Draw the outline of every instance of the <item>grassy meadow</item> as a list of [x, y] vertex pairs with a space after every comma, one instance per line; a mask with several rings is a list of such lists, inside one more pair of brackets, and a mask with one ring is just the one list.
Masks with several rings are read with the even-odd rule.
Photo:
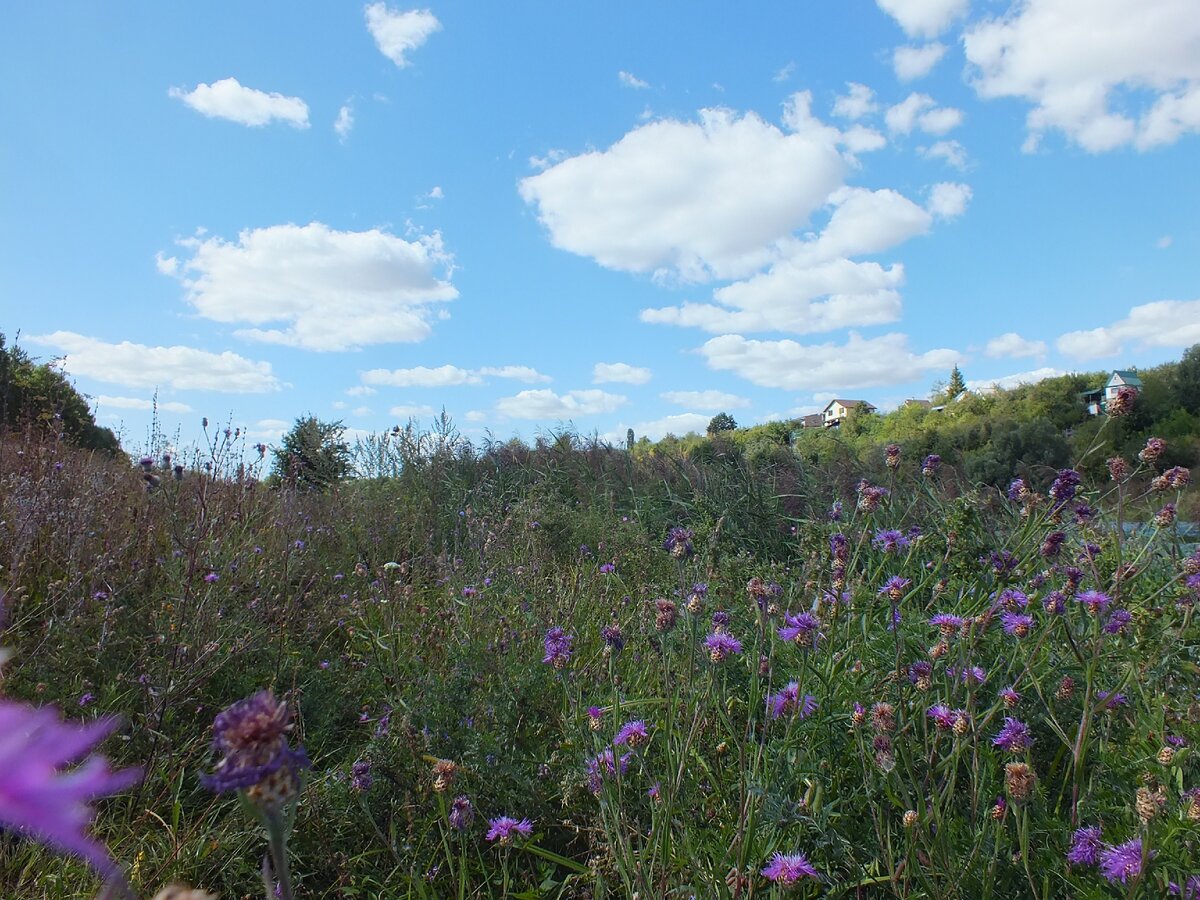
[[[1074, 469], [1043, 468], [1005, 489], [972, 486], [955, 467], [896, 448], [833, 470], [778, 453], [752, 461], [721, 443], [703, 455], [613, 448], [564, 431], [536, 443], [471, 446], [450, 434], [402, 430], [359, 445], [359, 468], [372, 472], [319, 493], [268, 485], [265, 461], [237, 436], [217, 435], [202, 457], [134, 466], [17, 433], [0, 441], [0, 644], [10, 652], [0, 689], [7, 701], [57, 708], [73, 723], [120, 717], [98, 750], [117, 768], [141, 767], [139, 783], [96, 801], [93, 829], [140, 898], [179, 882], [231, 899], [275, 893], [280, 860], [263, 876], [268, 839], [254, 815], [257, 788], [213, 792], [201, 779], [224, 765], [212, 745], [215, 716], [267, 688], [290, 714], [287, 744], [308, 754], [300, 784], [272, 808], [286, 828], [287, 892], [297, 897], [743, 898], [764, 897], [1200, 897], [1200, 627], [1200, 552], [1173, 516], [1190, 479], [1150, 449], [1079, 480]], [[102, 891], [94, 866], [21, 833], [10, 820], [0, 835], [2, 896], [62, 900]]]

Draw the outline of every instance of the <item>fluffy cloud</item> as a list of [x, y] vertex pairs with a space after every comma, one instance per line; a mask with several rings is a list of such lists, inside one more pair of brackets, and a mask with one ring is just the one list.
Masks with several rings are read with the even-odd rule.
[[874, 99], [874, 91], [868, 86], [857, 83], [847, 82], [848, 94], [836, 97], [832, 112], [834, 116], [852, 120], [860, 119], [876, 111], [878, 106]]
[[647, 383], [652, 376], [651, 369], [632, 366], [626, 363], [596, 363], [593, 368], [593, 383], [625, 383], [637, 385]]
[[383, 1], [369, 4], [365, 9], [365, 16], [368, 29], [382, 53], [399, 67], [405, 67], [410, 64], [405, 54], [422, 46], [430, 36], [440, 30], [441, 24], [430, 10], [414, 10], [399, 12], [389, 9]]
[[425, 405], [400, 405], [389, 408], [389, 415], [398, 419], [412, 419], [435, 415], [435, 411], [431, 406]]
[[[201, 316], [219, 322], [255, 325], [236, 332], [241, 338], [316, 350], [343, 350], [370, 344], [419, 341], [430, 335], [434, 305], [454, 299], [459, 294], [449, 281], [453, 258], [445, 251], [439, 234], [423, 235], [409, 241], [377, 229], [359, 232], [337, 231], [317, 221], [306, 226], [282, 225], [243, 231], [235, 244], [217, 237], [185, 239], [179, 243], [192, 254], [185, 262], [159, 259], [187, 289], [187, 299]], [[283, 328], [260, 327], [278, 323]]]
[[262, 393], [280, 390], [283, 386], [273, 374], [269, 363], [249, 360], [228, 351], [219, 354], [184, 346], [148, 346], [131, 342], [109, 343], [68, 331], [57, 331], [48, 335], [27, 337], [28, 342], [54, 348], [64, 354], [63, 368], [72, 375], [132, 387], [151, 388], [165, 386], [178, 390], [205, 390], [230, 393]]
[[902, 265], [885, 267], [875, 262], [855, 262], [847, 257], [879, 253], [928, 231], [934, 221], [931, 213], [894, 191], [843, 187], [829, 197], [833, 211], [819, 236], [791, 244], [787, 255], [764, 272], [714, 291], [715, 304], [686, 303], [678, 307], [642, 310], [641, 319], [647, 322], [696, 327], [715, 333], [755, 331], [822, 332], [845, 327], [888, 323], [898, 319], [901, 305], [898, 289], [904, 278]]
[[572, 391], [559, 395], [548, 389], [522, 391], [513, 396], [501, 398], [495, 406], [500, 414], [513, 418], [535, 420], [566, 419], [571, 417], [612, 412], [625, 403], [628, 398], [595, 389]]
[[1194, 0], [1028, 0], [1014, 5], [1004, 17], [987, 19], [968, 30], [964, 36], [965, 56], [975, 68], [974, 86], [981, 98], [1020, 97], [1034, 105], [1026, 118], [1029, 135], [1024, 149], [1035, 149], [1043, 133], [1056, 128], [1089, 152], [1102, 152], [1130, 144], [1142, 150], [1174, 142], [1184, 133], [1200, 131], [1200, 19]]
[[927, 208], [932, 215], [941, 219], [950, 219], [958, 217], [964, 213], [973, 193], [968, 185], [950, 182], [942, 182], [932, 186]]
[[896, 20], [907, 34], [913, 37], [935, 37], [943, 32], [954, 20], [967, 12], [970, 0], [877, 0], [878, 6]]
[[801, 226], [841, 182], [847, 163], [839, 149], [840, 131], [817, 122], [808, 111], [809, 95], [794, 95], [785, 112], [786, 132], [751, 113], [740, 115], [725, 109], [703, 110], [698, 122], [659, 120], [633, 129], [610, 148], [569, 157], [520, 182], [521, 197], [534, 206], [555, 247], [592, 258], [607, 268], [697, 281], [744, 276], [770, 262], [773, 245]]
[[1067, 374], [1065, 371], [1048, 367], [1044, 367], [1035, 370], [1013, 374], [992, 379], [974, 380], [967, 380], [966, 385], [967, 389], [975, 393], [986, 394], [1001, 389], [1011, 389], [1022, 385], [1033, 384], [1046, 379]]
[[945, 55], [947, 49], [945, 45], [939, 42], [916, 46], [908, 45], [896, 48], [893, 54], [893, 68], [899, 81], [911, 81], [925, 77]]
[[749, 407], [752, 402], [748, 399], [734, 394], [713, 390], [704, 391], [673, 391], [660, 394], [661, 398], [671, 403], [691, 409], [716, 412], [723, 410]]
[[623, 70], [618, 72], [618, 79], [622, 85], [636, 89], [645, 89], [650, 87], [649, 83], [637, 77], [629, 72]]
[[885, 121], [890, 131], [894, 133], [908, 134], [917, 128], [931, 135], [942, 136], [962, 123], [963, 115], [959, 109], [938, 106], [929, 95], [913, 92], [903, 101], [889, 108], [885, 114]]
[[1113, 356], [1122, 352], [1127, 343], [1141, 347], [1184, 348], [1200, 341], [1200, 300], [1154, 302], [1133, 307], [1128, 317], [1109, 326], [1063, 334], [1056, 342], [1057, 349], [1064, 354], [1079, 359], [1095, 359]]
[[1044, 341], [1031, 341], [1023, 338], [1015, 332], [1009, 332], [988, 341], [985, 350], [986, 355], [993, 358], [1013, 358], [1036, 357], [1044, 356], [1048, 347]]
[[188, 413], [193, 411], [192, 407], [184, 403], [173, 401], [158, 401], [142, 398], [133, 398], [117, 396], [110, 396], [101, 394], [95, 398], [96, 405], [102, 409], [107, 408], [128, 409], [144, 411], [150, 411], [156, 409], [163, 412], [180, 413]]
[[927, 159], [941, 159], [954, 168], [961, 170], [965, 170], [967, 163], [967, 156], [966, 151], [962, 144], [955, 140], [942, 140], [926, 148], [920, 148], [921, 155]]
[[620, 424], [610, 432], [600, 435], [601, 439], [611, 444], [623, 446], [626, 440], [628, 427], [633, 427], [636, 439], [647, 438], [652, 441], [659, 441], [668, 434], [682, 436], [691, 433], [704, 434], [710, 419], [709, 415], [694, 413], [683, 413], [667, 416], [654, 420], [638, 422], [631, 426]]
[[364, 385], [403, 387], [440, 387], [484, 384], [487, 377], [505, 378], [530, 383], [547, 383], [551, 379], [532, 368], [523, 366], [485, 367], [477, 369], [467, 369], [447, 364], [433, 368], [421, 366], [404, 369], [373, 369], [361, 373], [361, 379]]
[[354, 124], [354, 120], [352, 107], [348, 104], [340, 107], [338, 114], [333, 127], [338, 136], [340, 141], [344, 142], [350, 134]]
[[894, 333], [869, 340], [851, 332], [846, 344], [803, 345], [791, 340], [766, 341], [750, 340], [738, 335], [725, 335], [710, 339], [699, 349], [712, 369], [732, 371], [756, 385], [787, 390], [840, 390], [903, 384], [920, 378], [932, 371], [948, 370], [962, 359], [959, 353], [949, 349], [937, 349], [918, 354], [909, 349], [907, 336]]
[[307, 103], [297, 97], [288, 97], [278, 93], [268, 93], [241, 85], [235, 78], [230, 77], [208, 84], [199, 84], [190, 92], [173, 86], [168, 92], [169, 97], [181, 100], [191, 108], [210, 118], [221, 118], [248, 126], [262, 126], [276, 120], [286, 122], [296, 128], [309, 128]]

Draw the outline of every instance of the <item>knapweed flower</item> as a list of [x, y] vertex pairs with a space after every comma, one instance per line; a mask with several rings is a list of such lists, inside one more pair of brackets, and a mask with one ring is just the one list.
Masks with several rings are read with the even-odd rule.
[[1075, 866], [1089, 866], [1098, 864], [1104, 845], [1101, 828], [1097, 826], [1088, 826], [1076, 830], [1072, 836], [1072, 844], [1066, 855], [1066, 859], [1069, 864]]
[[510, 846], [518, 836], [527, 837], [532, 834], [533, 828], [529, 819], [525, 818], [518, 820], [508, 816], [500, 816], [489, 821], [489, 829], [485, 836], [488, 841], [492, 842], [497, 846]]
[[802, 853], [786, 854], [776, 852], [767, 865], [761, 870], [761, 874], [771, 881], [784, 887], [791, 887], [805, 877], [818, 878], [818, 873]]
[[613, 741], [613, 746], [620, 746], [627, 743], [631, 749], [635, 749], [648, 743], [650, 739], [645, 720], [630, 720], [617, 733]]
[[205, 575], [203, 580], [207, 583], [214, 583], [218, 581], [220, 577], [218, 573], [214, 572], [210, 572]]
[[999, 593], [996, 597], [996, 607], [1007, 611], [1014, 612], [1027, 608], [1029, 603], [1029, 597], [1023, 592], [1014, 588], [1007, 588]]
[[1030, 491], [1027, 484], [1023, 478], [1016, 478], [1009, 485], [1007, 491], [1007, 496], [1009, 500], [1016, 502], [1025, 500], [1030, 496]]
[[1074, 498], [1082, 479], [1078, 472], [1068, 468], [1059, 471], [1049, 490], [1050, 497], [1055, 500], [1058, 505], [1064, 505]]
[[843, 503], [839, 500], [833, 502], [829, 512], [828, 517], [831, 522], [840, 522], [843, 516]]
[[1019, 563], [1015, 556], [1010, 552], [1006, 550], [993, 551], [986, 556], [982, 557], [980, 561], [986, 564], [990, 564], [993, 570], [996, 575], [1004, 575], [1016, 569]]
[[903, 532], [893, 529], [879, 530], [875, 535], [872, 542], [877, 549], [881, 549], [886, 553], [897, 554], [910, 546], [910, 542]]
[[993, 744], [1007, 752], [1016, 753], [1023, 752], [1032, 744], [1033, 740], [1027, 725], [1012, 717], [1005, 717], [1003, 728], [993, 740]]
[[901, 447], [897, 444], [888, 444], [885, 448], [885, 464], [889, 469], [894, 470], [899, 468], [901, 460]]
[[359, 793], [364, 792], [370, 788], [374, 780], [371, 774], [371, 764], [369, 761], [360, 759], [355, 761], [352, 765], [351, 772], [351, 789]]
[[310, 764], [302, 747], [292, 751], [287, 742], [287, 733], [291, 728], [287, 706], [275, 699], [271, 691], [264, 690], [229, 707], [216, 716], [213, 727], [213, 748], [223, 754], [212, 775], [202, 776], [203, 785], [214, 792], [246, 790], [248, 798], [263, 809], [273, 811], [296, 795], [299, 789], [298, 769], [307, 768]]
[[1065, 533], [1060, 531], [1055, 531], [1048, 534], [1043, 541], [1039, 550], [1039, 554], [1044, 558], [1051, 559], [1057, 556], [1060, 552], [1066, 537]]
[[1176, 521], [1176, 505], [1173, 503], [1166, 503], [1155, 515], [1153, 521], [1156, 527], [1163, 528], [1169, 527]]
[[694, 535], [693, 531], [680, 527], [675, 527], [670, 530], [663, 544], [663, 549], [669, 553], [674, 559], [681, 560], [689, 558], [694, 554], [694, 548], [692, 542]]
[[615, 564], [611, 563], [603, 563], [599, 568], [599, 572], [602, 574], [611, 574], [615, 572]]
[[860, 512], [868, 513], [876, 510], [884, 498], [890, 493], [886, 488], [870, 485], [864, 481], [858, 485], [858, 498], [857, 507]]
[[677, 608], [675, 603], [669, 599], [662, 598], [655, 600], [655, 626], [658, 631], [664, 632], [669, 631], [674, 628], [677, 620]]
[[448, 821], [452, 829], [459, 831], [463, 831], [470, 827], [474, 820], [474, 809], [468, 797], [464, 795], [460, 795], [453, 800], [448, 815]]
[[767, 697], [766, 704], [768, 712], [773, 720], [795, 713], [799, 719], [808, 718], [817, 708], [818, 704], [816, 698], [811, 695], [800, 696], [798, 683], [794, 681], [788, 683], [782, 690]]
[[908, 668], [908, 674], [910, 682], [916, 686], [919, 691], [928, 691], [932, 685], [932, 674], [933, 668], [931, 663], [927, 661], [922, 660], [912, 663]]
[[1018, 638], [1024, 638], [1029, 634], [1034, 625], [1034, 619], [1030, 615], [1012, 612], [1004, 612], [1001, 616], [1001, 620], [1004, 631], [1008, 634]]
[[895, 729], [895, 710], [892, 704], [885, 702], [878, 702], [873, 705], [870, 714], [870, 722], [873, 729], [878, 732], [888, 733]]
[[814, 615], [807, 612], [802, 612], [796, 615], [785, 614], [785, 624], [779, 627], [777, 632], [780, 639], [786, 642], [793, 642], [799, 646], [810, 648], [814, 647], [820, 638], [819, 629], [822, 622]]
[[927, 715], [939, 730], [953, 731], [957, 734], [966, 734], [970, 729], [970, 718], [965, 709], [952, 709], [943, 704], [937, 704], [927, 709]]
[[921, 474], [926, 477], [932, 477], [939, 470], [942, 460], [939, 454], [930, 454], [923, 460], [921, 468]]
[[1109, 615], [1103, 627], [1103, 631], [1108, 634], [1121, 634], [1132, 623], [1132, 614], [1127, 610], [1119, 608], [1113, 610]]
[[573, 636], [567, 634], [561, 627], [556, 626], [549, 629], [544, 638], [545, 655], [542, 661], [558, 670], [565, 668], [572, 655]]
[[930, 625], [938, 628], [942, 636], [948, 638], [952, 637], [958, 634], [962, 628], [965, 620], [961, 617], [956, 615], [945, 613], [940, 613], [933, 616], [928, 620]]
[[603, 713], [600, 707], [596, 706], [589, 706], [586, 712], [589, 722], [589, 728], [593, 731], [599, 731], [602, 727]]
[[1092, 590], [1080, 593], [1075, 597], [1076, 601], [1084, 605], [1088, 612], [1094, 615], [1101, 615], [1111, 603], [1111, 598], [1107, 595], [1098, 591]]
[[708, 585], [704, 582], [697, 582], [692, 587], [688, 597], [684, 605], [686, 610], [693, 615], [697, 615], [702, 612], [704, 603], [708, 592]]
[[1052, 591], [1046, 595], [1043, 601], [1043, 608], [1049, 615], [1060, 615], [1064, 613], [1066, 608], [1066, 595], [1059, 591]]
[[1107, 459], [1106, 463], [1111, 479], [1116, 482], [1121, 482], [1127, 479], [1130, 474], [1130, 467], [1127, 461], [1121, 457], [1115, 457]]
[[[120, 871], [102, 844], [89, 838], [85, 830], [95, 815], [90, 803], [98, 798], [119, 792], [136, 783], [142, 776], [137, 768], [113, 772], [105, 756], [88, 754], [118, 725], [116, 719], [101, 719], [81, 726], [62, 721], [56, 709], [32, 707], [9, 701], [0, 701], [0, 825], [43, 842], [55, 849], [82, 857], [107, 878]], [[77, 761], [81, 764], [67, 773], [61, 770]]]
[[892, 575], [877, 592], [880, 595], [886, 595], [894, 602], [899, 602], [903, 597], [908, 588], [911, 586], [911, 580], [897, 575]]
[[1138, 454], [1138, 458], [1143, 462], [1150, 464], [1156, 461], [1166, 449], [1166, 443], [1163, 439], [1156, 437], [1152, 437], [1146, 440], [1145, 446]]
[[599, 794], [602, 788], [603, 782], [606, 777], [614, 777], [619, 769], [622, 776], [627, 770], [632, 754], [627, 753], [618, 758], [612, 749], [608, 748], [596, 756], [588, 758], [586, 762], [587, 776], [589, 790], [594, 794]]
[[1140, 877], [1143, 866], [1144, 849], [1141, 839], [1134, 839], [1119, 845], [1107, 847], [1101, 851], [1099, 864], [1101, 873], [1109, 882], [1125, 884]]
[[706, 637], [704, 644], [709, 654], [710, 660], [714, 663], [723, 663], [730, 655], [742, 653], [742, 646], [741, 642], [727, 633], [718, 631], [714, 631]]
[[618, 624], [611, 624], [601, 629], [601, 636], [605, 646], [605, 652], [611, 654], [619, 653], [625, 646], [625, 639], [622, 630]]
[[1007, 795], [1014, 803], [1022, 804], [1030, 798], [1037, 781], [1036, 773], [1025, 762], [1012, 762], [1005, 765], [1005, 787]]
[[998, 695], [1006, 709], [1014, 709], [1019, 703], [1021, 698], [1019, 692], [1011, 686], [1007, 686], [999, 691]]
[[730, 617], [728, 613], [724, 611], [719, 610], [712, 613], [711, 621], [713, 630], [719, 632], [727, 630], [730, 623]]
[[433, 777], [433, 790], [438, 793], [445, 793], [452, 787], [460, 767], [449, 759], [437, 759], [432, 766], [431, 773]]

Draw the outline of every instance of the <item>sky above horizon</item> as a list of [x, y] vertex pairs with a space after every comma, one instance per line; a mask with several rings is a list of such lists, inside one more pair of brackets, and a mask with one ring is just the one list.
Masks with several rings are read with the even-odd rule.
[[566, 427], [611, 441], [701, 430], [722, 410], [744, 425], [818, 412], [832, 398], [865, 399], [885, 410], [930, 392], [958, 364], [971, 386], [1018, 383], [1060, 373], [1149, 366], [1178, 358], [1200, 333], [1200, 20], [1194, 0], [852, 0], [842, 3], [514, 3], [156, 4], [9, 4], [0, 33], [0, 329], [38, 359], [59, 363], [132, 454], [145, 449], [154, 401], [163, 431], [184, 446], [200, 441], [202, 416], [271, 444], [301, 415], [343, 420], [353, 437], [412, 421], [425, 428], [444, 409], [468, 439], [531, 439]]

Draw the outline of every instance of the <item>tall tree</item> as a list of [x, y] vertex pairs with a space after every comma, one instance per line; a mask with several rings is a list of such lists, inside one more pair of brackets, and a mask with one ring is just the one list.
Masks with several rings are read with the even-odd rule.
[[343, 439], [345, 427], [341, 421], [324, 422], [310, 415], [297, 419], [292, 429], [283, 438], [281, 447], [274, 450], [273, 474], [290, 486], [310, 490], [324, 490], [347, 477], [351, 469], [351, 455], [349, 447]]
[[737, 424], [733, 417], [729, 414], [725, 412], [721, 412], [712, 418], [707, 427], [707, 434], [714, 435], [723, 432], [736, 430]]
[[949, 381], [946, 388], [946, 394], [948, 400], [959, 395], [966, 389], [966, 383], [959, 368], [956, 364], [952, 370]]

